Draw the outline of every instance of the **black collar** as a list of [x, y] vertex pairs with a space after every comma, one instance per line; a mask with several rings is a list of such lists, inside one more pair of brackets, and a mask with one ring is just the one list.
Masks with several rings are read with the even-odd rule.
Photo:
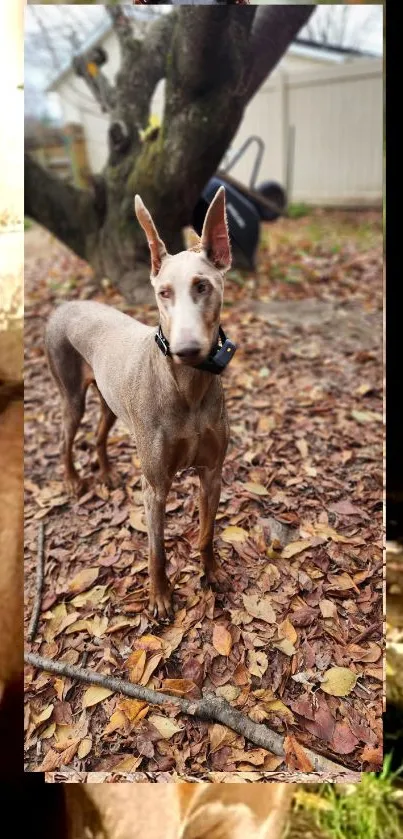
[[[207, 358], [201, 364], [196, 365], [196, 369], [218, 375], [221, 374], [232, 358], [236, 350], [236, 345], [226, 338], [224, 331], [220, 325], [218, 342], [213, 346]], [[169, 343], [163, 334], [160, 324], [155, 335], [155, 341], [162, 352], [166, 357], [171, 357]]]

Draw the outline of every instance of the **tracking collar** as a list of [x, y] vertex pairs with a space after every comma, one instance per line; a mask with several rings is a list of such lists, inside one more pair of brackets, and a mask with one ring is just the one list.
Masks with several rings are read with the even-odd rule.
[[[236, 345], [227, 338], [221, 326], [219, 328], [219, 340], [212, 348], [208, 357], [200, 364], [194, 368], [214, 374], [220, 375], [232, 358], [236, 350]], [[155, 341], [162, 352], [166, 357], [171, 357], [169, 343], [163, 334], [160, 324], [155, 335]]]

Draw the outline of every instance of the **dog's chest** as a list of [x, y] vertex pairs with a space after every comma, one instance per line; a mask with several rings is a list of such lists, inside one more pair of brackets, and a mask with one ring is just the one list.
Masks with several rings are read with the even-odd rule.
[[192, 467], [206, 467], [210, 469], [215, 467], [220, 458], [222, 448], [224, 444], [224, 427], [220, 421], [215, 428], [207, 418], [193, 415], [187, 418], [178, 419], [176, 433], [171, 439], [169, 447], [170, 451], [170, 457], [176, 471]]

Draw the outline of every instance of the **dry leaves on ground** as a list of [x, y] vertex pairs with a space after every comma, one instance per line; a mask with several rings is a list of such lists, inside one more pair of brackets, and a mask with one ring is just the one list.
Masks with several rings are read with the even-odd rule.
[[[26, 276], [26, 554], [27, 620], [33, 605], [38, 524], [42, 519], [46, 529], [46, 582], [35, 652], [187, 697], [198, 697], [205, 688], [223, 697], [240, 710], [286, 736], [286, 759], [262, 751], [223, 727], [179, 716], [174, 706], [153, 707], [26, 668], [26, 767], [32, 771], [132, 772], [223, 773], [295, 769], [306, 772], [303, 745], [334, 759], [352, 770], [377, 769], [381, 764], [382, 654], [382, 520], [381, 221], [377, 214], [360, 217], [332, 215], [299, 222], [283, 221], [266, 230], [271, 249], [262, 247], [258, 276], [243, 279], [234, 271], [227, 280], [222, 323], [239, 348], [224, 378], [232, 434], [216, 527], [216, 547], [231, 584], [223, 595], [201, 588], [201, 568], [197, 549], [197, 479], [190, 469], [175, 480], [168, 504], [166, 534], [169, 576], [174, 582], [175, 622], [161, 627], [147, 614], [147, 554], [138, 457], [126, 431], [118, 423], [111, 434], [109, 452], [122, 483], [110, 493], [97, 479], [94, 451], [97, 398], [89, 393], [87, 416], [77, 437], [76, 458], [85, 474], [94, 478], [86, 494], [75, 502], [65, 496], [59, 455], [60, 406], [46, 366], [43, 344], [44, 321], [59, 300], [87, 296], [123, 307], [123, 300], [108, 287], [94, 293], [89, 269], [36, 227], [28, 233]], [[156, 323], [154, 308], [130, 309], [130, 313], [149, 323]]]

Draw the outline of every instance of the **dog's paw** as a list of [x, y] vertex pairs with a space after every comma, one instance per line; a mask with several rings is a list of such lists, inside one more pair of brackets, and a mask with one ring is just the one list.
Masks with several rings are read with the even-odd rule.
[[179, 839], [254, 839], [256, 832], [256, 826], [255, 821], [249, 808], [243, 804], [227, 806], [216, 802], [202, 806], [187, 818], [181, 830]]

